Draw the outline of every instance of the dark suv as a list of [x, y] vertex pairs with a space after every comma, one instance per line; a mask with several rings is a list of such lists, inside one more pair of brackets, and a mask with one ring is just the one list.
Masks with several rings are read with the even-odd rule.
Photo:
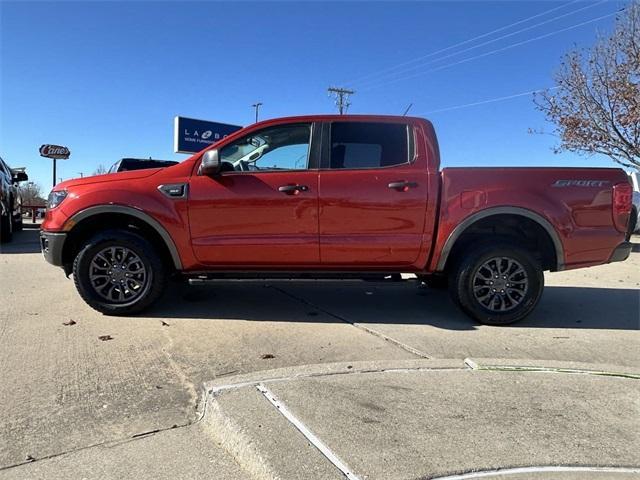
[[22, 171], [13, 171], [0, 157], [0, 242], [7, 242], [11, 240], [13, 231], [21, 230], [22, 225], [21, 202], [17, 186], [18, 182], [27, 181], [28, 177], [26, 173]]

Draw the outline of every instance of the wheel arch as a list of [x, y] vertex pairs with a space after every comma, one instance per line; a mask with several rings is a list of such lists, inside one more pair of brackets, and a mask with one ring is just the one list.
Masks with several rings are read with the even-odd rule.
[[458, 242], [463, 236], [467, 232], [481, 221], [486, 221], [492, 217], [505, 216], [519, 217], [527, 221], [534, 222], [545, 232], [552, 246], [555, 255], [554, 270], [559, 271], [564, 269], [564, 249], [558, 233], [551, 223], [541, 215], [533, 211], [520, 207], [504, 206], [502, 207], [493, 207], [479, 211], [465, 218], [451, 233], [446, 240], [436, 267], [436, 271], [441, 272], [445, 270], [448, 261]]
[[[85, 233], [86, 227], [89, 223], [93, 223], [99, 219], [107, 222], [105, 225], [116, 223], [123, 225], [128, 224], [127, 219], [132, 220], [137, 227], [144, 229], [153, 236], [152, 241], [158, 245], [167, 259], [176, 270], [182, 270], [182, 263], [176, 246], [172, 238], [163, 225], [150, 215], [136, 208], [120, 205], [97, 205], [82, 210], [73, 215], [67, 220], [66, 225], [71, 225], [68, 232], [70, 242], [68, 248], [73, 249], [75, 246], [73, 240], [74, 230], [77, 234]], [[67, 242], [65, 242], [65, 250], [67, 247]]]

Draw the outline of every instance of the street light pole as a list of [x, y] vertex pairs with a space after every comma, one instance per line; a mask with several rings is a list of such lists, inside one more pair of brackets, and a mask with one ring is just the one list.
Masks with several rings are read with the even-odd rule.
[[259, 111], [260, 106], [264, 105], [263, 104], [262, 102], [258, 102], [252, 105], [253, 108], [255, 108], [255, 123], [259, 122], [258, 121]]

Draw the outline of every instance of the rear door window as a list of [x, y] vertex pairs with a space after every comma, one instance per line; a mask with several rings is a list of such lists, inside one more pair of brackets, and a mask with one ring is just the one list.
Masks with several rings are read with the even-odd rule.
[[333, 122], [331, 128], [330, 169], [357, 169], [390, 167], [396, 165], [404, 164], [409, 162], [409, 138], [407, 125], [394, 123], [352, 122]]

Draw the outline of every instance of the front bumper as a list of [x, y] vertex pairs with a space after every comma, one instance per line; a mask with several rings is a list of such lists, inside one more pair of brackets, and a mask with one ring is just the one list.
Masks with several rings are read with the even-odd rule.
[[624, 261], [628, 258], [632, 250], [632, 243], [625, 241], [617, 246], [613, 252], [609, 260], [609, 263], [613, 262], [617, 262]]
[[64, 232], [54, 232], [40, 231], [40, 240], [41, 250], [46, 260], [53, 265], [58, 266], [63, 266], [63, 260], [62, 256], [64, 243], [68, 234]]

